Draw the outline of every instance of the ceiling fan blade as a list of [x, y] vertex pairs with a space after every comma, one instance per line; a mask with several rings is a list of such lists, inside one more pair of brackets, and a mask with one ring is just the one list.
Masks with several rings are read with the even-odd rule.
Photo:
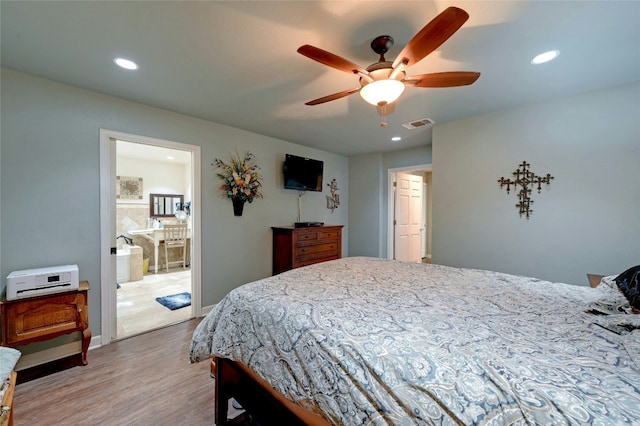
[[305, 103], [305, 105], [316, 105], [320, 104], [339, 99], [360, 91], [360, 88], [353, 88], [329, 95], [310, 101]]
[[419, 87], [430, 87], [434, 88], [441, 87], [452, 87], [469, 85], [475, 82], [481, 74], [477, 72], [440, 72], [438, 73], [434, 73], [412, 76], [403, 81], [406, 86]]
[[345, 72], [357, 74], [359, 73], [367, 75], [368, 73], [365, 69], [354, 63], [332, 53], [310, 45], [303, 45], [297, 49], [297, 52], [309, 58], [328, 66]]
[[393, 69], [405, 61], [407, 66], [413, 65], [435, 50], [458, 30], [466, 21], [469, 17], [468, 12], [456, 7], [449, 7], [437, 16], [431, 21], [418, 33], [414, 36], [399, 54], [393, 63]]

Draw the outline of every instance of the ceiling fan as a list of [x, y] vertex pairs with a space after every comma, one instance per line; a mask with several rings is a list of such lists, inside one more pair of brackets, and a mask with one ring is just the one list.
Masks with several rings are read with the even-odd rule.
[[410, 40], [393, 62], [387, 61], [384, 55], [393, 44], [393, 37], [386, 35], [378, 36], [371, 43], [372, 50], [380, 56], [378, 62], [369, 65], [366, 69], [332, 53], [310, 45], [302, 45], [297, 52], [311, 59], [338, 70], [359, 75], [360, 87], [349, 89], [322, 97], [305, 103], [307, 105], [316, 105], [342, 98], [357, 92], [369, 103], [376, 106], [382, 119], [381, 126], [386, 127], [385, 117], [394, 111], [396, 101], [407, 86], [428, 88], [464, 86], [474, 83], [481, 74], [477, 72], [441, 72], [410, 76], [406, 74], [407, 68], [416, 63], [435, 50], [458, 30], [470, 18], [467, 12], [457, 7], [449, 7], [433, 19]]

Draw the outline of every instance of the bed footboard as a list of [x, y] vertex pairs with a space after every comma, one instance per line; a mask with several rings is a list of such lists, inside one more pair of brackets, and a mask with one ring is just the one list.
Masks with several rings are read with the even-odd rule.
[[329, 426], [330, 424], [320, 416], [305, 409], [288, 400], [278, 393], [266, 382], [242, 364], [228, 359], [216, 357], [212, 359], [211, 370], [215, 378], [215, 419], [216, 425], [222, 426], [234, 424], [227, 419], [228, 412], [228, 399], [233, 398], [250, 414], [253, 419], [262, 425], [294, 425]]

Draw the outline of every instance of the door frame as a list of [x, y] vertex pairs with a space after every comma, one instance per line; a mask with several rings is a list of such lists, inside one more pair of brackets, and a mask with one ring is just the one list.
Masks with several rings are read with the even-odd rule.
[[406, 167], [392, 168], [388, 169], [387, 183], [388, 181], [387, 202], [388, 207], [387, 216], [387, 259], [393, 259], [395, 254], [394, 251], [394, 226], [393, 222], [395, 213], [394, 210], [394, 202], [395, 198], [394, 193], [394, 184], [396, 180], [396, 172], [408, 172], [420, 170], [426, 172], [432, 172], [432, 164], [421, 164], [423, 165], [405, 166]]
[[115, 314], [116, 300], [116, 256], [110, 253], [111, 247], [115, 246], [116, 200], [116, 140], [119, 139], [131, 142], [191, 152], [192, 158], [191, 176], [192, 182], [192, 198], [191, 221], [192, 230], [191, 263], [192, 285], [192, 315], [199, 318], [202, 314], [201, 299], [201, 151], [200, 146], [132, 134], [100, 128], [100, 258], [101, 280], [101, 345], [109, 344], [116, 335], [117, 318]]

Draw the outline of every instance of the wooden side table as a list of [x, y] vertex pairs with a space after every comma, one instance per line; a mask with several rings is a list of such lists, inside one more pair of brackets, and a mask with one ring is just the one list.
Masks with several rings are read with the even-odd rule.
[[597, 287], [600, 283], [602, 279], [605, 276], [601, 275], [587, 273], [587, 276], [590, 286], [593, 288]]
[[50, 339], [66, 334], [78, 331], [82, 332], [82, 364], [87, 365], [87, 354], [92, 334], [89, 328], [88, 317], [88, 298], [89, 282], [81, 281], [77, 290], [9, 301], [4, 299], [0, 300], [1, 332], [1, 345], [13, 347]]

